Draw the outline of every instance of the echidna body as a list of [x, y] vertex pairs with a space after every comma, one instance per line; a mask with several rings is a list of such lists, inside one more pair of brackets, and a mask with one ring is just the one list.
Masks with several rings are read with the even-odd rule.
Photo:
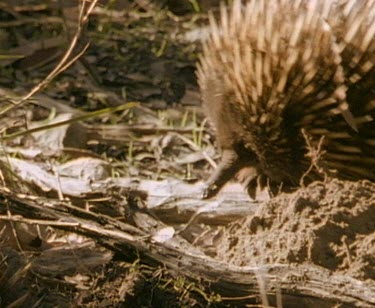
[[217, 139], [222, 152], [222, 161], [208, 183], [207, 196], [215, 194], [226, 182], [241, 170], [245, 170], [247, 187], [252, 195], [258, 182], [297, 187], [303, 174], [312, 180], [317, 174], [306, 172], [312, 164], [312, 159], [308, 152], [306, 140], [309, 140], [310, 150], [318, 150], [319, 165], [324, 171], [344, 179], [375, 179], [375, 0], [273, 0], [249, 0], [244, 5], [235, 0], [230, 11], [222, 6], [220, 24], [210, 17], [210, 37], [203, 42], [203, 51], [198, 67], [198, 78], [205, 110], [216, 130]]

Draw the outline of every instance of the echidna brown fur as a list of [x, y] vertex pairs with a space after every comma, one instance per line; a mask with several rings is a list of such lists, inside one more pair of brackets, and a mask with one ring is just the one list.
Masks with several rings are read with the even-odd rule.
[[[241, 173], [250, 194], [254, 196], [256, 185], [267, 183], [271, 186], [298, 187], [302, 177], [311, 180], [319, 177], [323, 173], [350, 180], [364, 179], [375, 180], [375, 0], [250, 0], [245, 3], [235, 0], [230, 9], [222, 6], [219, 22], [210, 15], [210, 35], [204, 42], [197, 72], [204, 108], [216, 131], [217, 140], [222, 153], [221, 163], [208, 182], [206, 197], [212, 196], [231, 178]], [[312, 161], [311, 149], [318, 149], [319, 166], [310, 172]], [[310, 152], [305, 141], [309, 140]]]

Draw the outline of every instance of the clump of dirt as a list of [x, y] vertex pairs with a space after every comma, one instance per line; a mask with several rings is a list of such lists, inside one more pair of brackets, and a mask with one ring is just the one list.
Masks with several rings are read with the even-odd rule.
[[292, 194], [283, 194], [259, 207], [256, 215], [231, 223], [223, 234], [216, 252], [216, 257], [233, 264], [241, 266], [257, 265], [269, 263], [312, 263], [334, 271], [340, 271], [362, 280], [370, 279], [375, 280], [375, 184], [367, 181], [354, 182], [331, 180], [327, 183], [317, 182]]

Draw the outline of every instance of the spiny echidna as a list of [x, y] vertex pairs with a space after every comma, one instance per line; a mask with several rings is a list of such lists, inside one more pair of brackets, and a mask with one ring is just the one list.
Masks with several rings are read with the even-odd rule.
[[[197, 74], [205, 110], [215, 129], [222, 154], [221, 163], [209, 180], [206, 192], [207, 197], [214, 195], [227, 181], [242, 170], [246, 170], [248, 192], [254, 197], [257, 184], [264, 183], [297, 187], [312, 163], [306, 141], [309, 140], [310, 149], [321, 149], [319, 156], [319, 169], [346, 180], [367, 179], [375, 180], [375, 0], [251, 0], [242, 5], [241, 0], [235, 0], [231, 9], [221, 8], [221, 20], [219, 25], [211, 15], [210, 20], [210, 35], [203, 43], [203, 51], [198, 65]], [[307, 178], [311, 180], [317, 178], [319, 172], [309, 172]]]

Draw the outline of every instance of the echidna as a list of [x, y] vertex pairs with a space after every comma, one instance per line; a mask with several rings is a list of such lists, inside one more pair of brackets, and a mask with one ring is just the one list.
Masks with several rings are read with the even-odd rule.
[[203, 42], [203, 49], [197, 72], [204, 108], [216, 131], [218, 143], [222, 151], [221, 163], [208, 182], [207, 196], [214, 195], [229, 179], [245, 169], [247, 189], [252, 196], [259, 182], [273, 186], [296, 187], [300, 184], [301, 177], [312, 180], [318, 177], [321, 172], [308, 172], [313, 162], [305, 140], [309, 140], [310, 149], [319, 149], [319, 168], [315, 168], [340, 178], [352, 180], [361, 179], [375, 180], [375, 0], [251, 0], [242, 5], [241, 0], [234, 0], [231, 10], [222, 6], [219, 25], [211, 15], [209, 38]]

